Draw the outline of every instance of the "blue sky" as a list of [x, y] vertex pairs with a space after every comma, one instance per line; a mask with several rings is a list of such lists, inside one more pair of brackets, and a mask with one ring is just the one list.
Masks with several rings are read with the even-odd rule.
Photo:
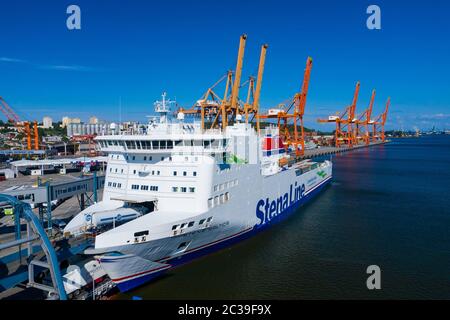
[[[300, 87], [307, 55], [314, 61], [306, 110], [306, 126], [327, 129], [327, 125], [316, 124], [316, 119], [339, 111], [351, 102], [356, 80], [362, 81], [357, 113], [362, 112], [367, 107], [372, 88], [378, 90], [373, 114], [380, 114], [389, 95], [392, 101], [387, 127], [404, 129], [437, 127], [450, 129], [450, 9], [448, 1], [271, 1], [214, 1], [74, 0], [70, 1], [60, 0], [31, 1], [18, 0], [0, 2], [0, 94], [24, 118], [41, 120], [44, 115], [51, 115], [56, 121], [65, 115], [87, 119], [91, 114], [106, 120], [145, 120], [145, 116], [152, 113], [152, 104], [164, 90], [181, 105], [187, 107], [193, 104], [207, 88], [229, 69], [234, 69], [240, 33], [248, 34], [243, 77], [256, 73], [261, 43], [269, 43], [261, 99], [262, 108], [272, 107], [292, 96]], [[66, 27], [66, 7], [75, 3], [81, 7], [81, 30], [69, 31]], [[381, 30], [367, 30], [366, 25], [366, 9], [372, 3], [381, 7]]]

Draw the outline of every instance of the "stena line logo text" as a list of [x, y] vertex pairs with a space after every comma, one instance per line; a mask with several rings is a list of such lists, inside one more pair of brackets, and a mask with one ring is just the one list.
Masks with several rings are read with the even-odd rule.
[[260, 221], [257, 225], [258, 226], [268, 223], [274, 218], [285, 211], [290, 207], [303, 198], [305, 194], [305, 184], [298, 186], [296, 181], [294, 187], [291, 183], [289, 192], [288, 192], [274, 200], [271, 201], [269, 198], [259, 200], [256, 206], [256, 215]]

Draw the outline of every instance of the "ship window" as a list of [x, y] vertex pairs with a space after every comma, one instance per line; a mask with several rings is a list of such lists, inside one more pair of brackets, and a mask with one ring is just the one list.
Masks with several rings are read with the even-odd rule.
[[143, 144], [144, 149], [151, 149], [151, 142], [149, 141], [142, 141], [142, 146]]
[[179, 146], [182, 145], [182, 140], [177, 140], [173, 143], [175, 143], [175, 146]]
[[224, 190], [225, 184], [220, 184], [220, 189], [221, 191]]
[[230, 195], [229, 192], [226, 192], [225, 195], [225, 201], [228, 201], [230, 199]]
[[207, 222], [210, 222], [212, 219], [212, 217], [209, 217], [207, 220]]
[[123, 173], [123, 171], [125, 170], [121, 169], [121, 173]]
[[214, 199], [214, 205], [218, 205], [219, 203], [219, 196], [215, 196]]
[[178, 187], [172, 187], [172, 191], [174, 192], [178, 192]]
[[172, 157], [169, 157], [169, 161], [172, 161]]
[[133, 174], [136, 174], [136, 170], [133, 170]]
[[156, 174], [155, 173], [154, 169], [153, 171], [152, 169], [152, 175]]
[[167, 140], [167, 147], [168, 149], [172, 149], [173, 147], [173, 141], [169, 140], [168, 142]]
[[172, 228], [172, 230], [176, 230], [179, 226], [180, 225], [173, 225]]
[[177, 171], [173, 171], [173, 176], [176, 176], [177, 175]]
[[110, 182], [109, 181], [108, 186], [111, 186], [112, 183]]
[[115, 173], [117, 173], [118, 169], [116, 167], [115, 169]]
[[201, 146], [199, 147], [203, 146], [203, 140], [194, 140], [194, 146]]
[[157, 174], [158, 175], [160, 175], [160, 171], [158, 169]]
[[202, 225], [205, 221], [207, 219], [201, 219], [199, 223], [199, 225]]
[[213, 198], [209, 198], [208, 201], [208, 208], [212, 208], [213, 206]]
[[161, 161], [164, 161], [165, 158], [163, 157], [161, 157]]
[[143, 159], [145, 162], [147, 159], [147, 157], [145, 155]]
[[152, 148], [155, 149], [159, 149], [159, 141], [152, 141]]
[[183, 176], [187, 176], [187, 172], [185, 170], [183, 173]]
[[181, 225], [181, 229], [186, 228], [187, 224], [188, 223], [182, 223]]
[[185, 187], [181, 187], [181, 192], [186, 192], [187, 190], [187, 188]]
[[149, 161], [153, 160], [152, 159], [152, 156], [149, 156]]
[[195, 170], [193, 173], [194, 178], [196, 175], [197, 177], [197, 172]]
[[120, 188], [121, 188], [121, 182], [120, 184], [119, 182], [117, 186]]
[[162, 149], [166, 149], [166, 142], [167, 141], [163, 140], [161, 141], [160, 142], [160, 148]]
[[149, 231], [147, 230], [145, 231], [135, 232], [134, 235], [134, 237], [144, 236], [149, 235]]
[[218, 185], [214, 185], [214, 192], [218, 191]]
[[219, 146], [220, 140], [212, 140], [212, 147], [214, 148], [218, 148]]
[[195, 222], [194, 221], [190, 221], [192, 222], [189, 222], [188, 227], [190, 227], [194, 226]]
[[116, 187], [117, 185], [117, 183], [113, 183], [113, 187]]
[[132, 160], [135, 160], [135, 156], [134, 157], [133, 155]]
[[222, 194], [220, 196], [220, 203], [224, 203], [225, 201], [225, 196], [226, 195]]
[[189, 187], [189, 192], [191, 192], [191, 193], [195, 192], [195, 187]]

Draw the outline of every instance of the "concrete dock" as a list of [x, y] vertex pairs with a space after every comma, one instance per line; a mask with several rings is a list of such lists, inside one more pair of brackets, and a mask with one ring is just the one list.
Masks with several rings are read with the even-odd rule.
[[375, 142], [371, 143], [368, 145], [359, 145], [351, 147], [343, 146], [338, 148], [336, 147], [322, 147], [314, 149], [309, 150], [305, 150], [305, 155], [300, 158], [307, 159], [309, 159], [330, 155], [347, 152], [356, 150], [364, 148], [367, 148], [384, 144], [390, 141], [386, 141], [384, 142]]

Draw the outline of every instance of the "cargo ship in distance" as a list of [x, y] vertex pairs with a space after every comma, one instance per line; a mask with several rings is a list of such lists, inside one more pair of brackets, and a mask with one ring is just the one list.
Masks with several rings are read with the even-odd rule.
[[96, 255], [104, 269], [123, 293], [151, 280], [170, 268], [209, 252], [214, 251], [251, 236], [281, 220], [319, 193], [332, 178], [332, 165], [330, 161], [314, 162], [307, 160], [291, 163], [279, 136], [278, 127], [272, 125], [262, 130], [259, 136], [252, 125], [238, 121], [222, 130], [208, 130], [202, 132], [199, 124], [182, 122], [182, 115], [178, 121], [172, 122], [167, 118], [170, 103], [164, 99], [156, 104], [156, 111], [162, 113], [158, 122], [149, 122], [145, 132], [133, 135], [119, 135], [99, 136], [95, 138], [103, 151], [109, 154], [103, 200], [80, 212], [65, 228], [65, 233], [76, 235], [92, 228], [98, 230], [95, 240], [95, 247], [86, 253]]
[[[332, 180], [332, 163], [327, 160], [320, 162], [302, 159], [301, 155], [307, 147], [304, 141], [303, 118], [312, 60], [308, 57], [301, 90], [288, 106], [271, 109], [265, 115], [259, 112], [259, 95], [267, 45], [262, 46], [257, 78], [250, 77], [246, 103], [238, 98], [246, 35], [241, 35], [236, 70], [228, 73], [212, 87], [206, 93], [190, 110], [179, 109], [172, 119], [174, 104], [163, 93], [162, 100], [153, 103], [158, 116], [131, 132], [123, 133], [118, 130], [111, 135], [97, 135], [96, 141], [102, 151], [109, 155], [102, 201], [83, 210], [68, 223], [64, 230], [64, 235], [75, 236], [91, 231], [95, 232], [95, 245], [84, 253], [95, 256], [111, 279], [121, 291], [125, 292], [150, 281], [173, 267], [248, 238], [283, 220], [321, 191]], [[214, 91], [221, 80], [226, 81], [224, 98], [220, 100]], [[259, 119], [277, 119], [277, 124], [270, 122], [263, 129]], [[185, 115], [200, 116], [201, 121], [185, 121]], [[294, 126], [287, 126], [290, 120]]]

